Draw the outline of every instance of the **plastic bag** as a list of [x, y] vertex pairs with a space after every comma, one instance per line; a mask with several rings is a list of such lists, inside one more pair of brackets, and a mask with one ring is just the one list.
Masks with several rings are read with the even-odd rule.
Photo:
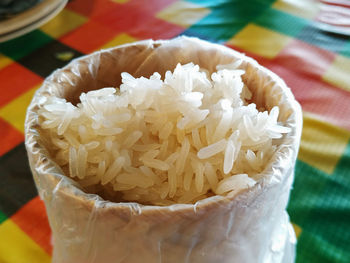
[[[296, 102], [290, 90], [280, 78], [251, 59], [229, 48], [193, 38], [180, 37], [169, 41], [143, 41], [97, 52], [75, 60], [65, 67], [56, 71], [46, 79], [42, 86], [36, 93], [28, 109], [25, 126], [26, 136], [26, 146], [32, 172], [40, 197], [44, 200], [52, 232], [54, 245], [53, 263], [90, 263], [94, 262], [133, 263], [176, 263], [185, 262], [198, 263], [226, 262], [265, 263], [294, 262], [296, 240], [286, 209], [293, 180], [295, 162], [299, 146], [302, 124], [301, 106]], [[215, 65], [230, 63], [238, 59], [244, 60], [240, 67], [246, 70], [243, 79], [253, 93], [253, 102], [270, 110], [275, 104], [280, 107], [279, 121], [283, 121], [292, 131], [281, 139], [279, 148], [254, 187], [243, 191], [235, 196], [215, 196], [199, 201], [195, 204], [180, 204], [162, 207], [141, 205], [137, 203], [115, 203], [107, 201], [94, 194], [85, 193], [78, 183], [64, 175], [62, 170], [50, 157], [45, 145], [45, 139], [39, 134], [37, 109], [43, 97], [53, 95], [65, 98], [73, 103], [77, 103], [80, 93], [111, 86], [119, 86], [121, 80], [120, 73], [125, 71], [137, 77], [150, 75], [157, 70], [163, 77], [166, 70], [173, 70], [177, 63], [195, 63], [211, 72], [215, 71]]]

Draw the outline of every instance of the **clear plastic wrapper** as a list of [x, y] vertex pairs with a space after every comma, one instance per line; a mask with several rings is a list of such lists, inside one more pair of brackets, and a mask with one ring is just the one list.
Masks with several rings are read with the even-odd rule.
[[[25, 126], [26, 136], [26, 146], [32, 172], [40, 197], [44, 200], [53, 236], [53, 263], [60, 263], [120, 263], [124, 262], [133, 263], [180, 263], [244, 262], [249, 263], [294, 263], [296, 238], [286, 210], [294, 174], [294, 168], [300, 141], [302, 118], [300, 105], [296, 102], [290, 90], [280, 78], [251, 59], [231, 49], [194, 38], [180, 37], [169, 41], [157, 41], [147, 40], [100, 51], [73, 61], [67, 66], [52, 73], [36, 93], [28, 109]], [[120, 72], [127, 72], [136, 77], [144, 76], [149, 77], [155, 70], [164, 76], [165, 70], [173, 70], [177, 63], [185, 64], [191, 62], [213, 73], [217, 65], [231, 63], [239, 59], [244, 61], [240, 67], [246, 71], [242, 78], [253, 94], [253, 101], [259, 107], [270, 109], [274, 106], [279, 106], [280, 110], [279, 120], [293, 131], [280, 138], [278, 149], [255, 186], [240, 192], [234, 196], [215, 196], [201, 200], [193, 204], [179, 204], [168, 206], [149, 206], [130, 202], [116, 203], [104, 200], [97, 195], [85, 193], [78, 183], [66, 176], [58, 165], [54, 162], [45, 146], [45, 139], [40, 133], [37, 110], [42, 102], [43, 97], [54, 96], [62, 97], [73, 103], [77, 103], [80, 93], [111, 86], [119, 86], [121, 81]]]

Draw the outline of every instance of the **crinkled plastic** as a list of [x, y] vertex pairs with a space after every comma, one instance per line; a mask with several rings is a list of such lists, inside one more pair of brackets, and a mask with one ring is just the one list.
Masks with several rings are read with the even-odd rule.
[[[295, 163], [299, 146], [302, 126], [302, 117], [300, 105], [296, 102], [290, 90], [280, 78], [251, 59], [229, 48], [194, 38], [180, 37], [172, 40], [162, 41], [147, 40], [96, 52], [73, 61], [67, 66], [52, 73], [36, 93], [28, 109], [25, 126], [26, 136], [26, 146], [32, 172], [40, 197], [44, 200], [52, 232], [54, 245], [53, 263], [154, 263], [211, 263], [215, 262], [262, 263], [294, 263], [296, 239], [286, 209], [293, 180]], [[96, 195], [85, 193], [78, 183], [64, 175], [61, 169], [53, 160], [45, 147], [45, 140], [39, 134], [37, 109], [43, 97], [55, 95], [76, 103], [81, 92], [112, 86], [119, 86], [121, 80], [120, 73], [125, 71], [137, 77], [151, 75], [155, 70], [164, 76], [165, 70], [173, 70], [177, 63], [193, 62], [213, 73], [216, 65], [230, 63], [238, 59], [244, 60], [240, 67], [246, 70], [244, 81], [253, 93], [253, 102], [270, 110], [275, 104], [280, 107], [280, 120], [293, 130], [281, 139], [279, 149], [263, 172], [262, 177], [254, 187], [242, 191], [234, 196], [215, 196], [199, 201], [194, 204], [180, 204], [162, 207], [143, 205], [136, 203], [115, 203], [107, 201]]]

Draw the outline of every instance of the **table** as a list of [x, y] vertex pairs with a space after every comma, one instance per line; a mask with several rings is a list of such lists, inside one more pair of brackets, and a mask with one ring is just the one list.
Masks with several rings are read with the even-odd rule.
[[74, 58], [101, 49], [146, 38], [165, 39], [181, 35], [195, 36], [225, 45], [247, 54], [282, 77], [290, 87], [303, 108], [304, 125], [301, 146], [296, 167], [295, 181], [288, 208], [298, 239], [296, 263], [317, 262], [350, 262], [350, 55], [350, 2], [346, 0], [211, 0], [146, 0], [72, 0], [59, 15], [39, 29], [23, 36], [0, 44], [0, 262], [12, 263], [27, 262], [50, 262], [52, 250], [49, 227], [43, 203], [38, 197], [29, 169], [23, 140], [25, 111], [35, 91], [52, 71], [63, 66]]

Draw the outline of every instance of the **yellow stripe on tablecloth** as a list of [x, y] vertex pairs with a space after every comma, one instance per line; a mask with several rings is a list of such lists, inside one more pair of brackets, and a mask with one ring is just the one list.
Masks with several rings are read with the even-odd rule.
[[105, 49], [113, 47], [124, 44], [129, 43], [136, 41], [136, 39], [129, 35], [125, 33], [120, 33], [122, 34], [119, 34], [114, 38], [113, 39], [102, 46], [101, 49]]
[[293, 228], [297, 238], [299, 238], [300, 234], [301, 234], [302, 230], [300, 226], [294, 223], [292, 223]]
[[312, 19], [313, 18], [319, 13], [320, 9], [320, 4], [315, 1], [305, 0], [278, 0], [271, 6], [274, 8], [291, 14], [300, 17], [308, 19]]
[[67, 9], [63, 9], [58, 15], [40, 28], [40, 30], [44, 32], [52, 37], [57, 39], [58, 38], [77, 28], [83, 24], [88, 20], [87, 18], [81, 15]]
[[4, 55], [0, 53], [0, 70], [13, 62], [11, 59]]
[[0, 116], [9, 123], [13, 126], [19, 131], [23, 133], [24, 133], [24, 124], [26, 112], [27, 108], [30, 103], [35, 92], [40, 86], [42, 84], [40, 84], [29, 90], [12, 101], [0, 109]]
[[304, 114], [304, 122], [300, 149], [298, 159], [328, 174], [332, 174], [348, 143], [350, 138], [350, 132], [346, 130], [316, 119], [307, 114]]
[[110, 0], [113, 2], [120, 3], [118, 4], [123, 4], [128, 2], [131, 0]]
[[200, 5], [181, 0], [175, 2], [164, 9], [157, 13], [156, 17], [185, 28], [189, 27], [209, 14], [211, 11], [210, 9], [200, 6]]
[[283, 48], [293, 39], [280, 33], [279, 33], [257, 25], [251, 23], [245, 27], [233, 37], [227, 43], [238, 47], [258, 55], [271, 59], [278, 55]]
[[325, 74], [322, 76], [323, 80], [336, 86], [347, 91], [350, 91], [350, 59], [340, 55], [337, 55], [335, 59], [331, 65], [328, 68]]
[[15, 223], [8, 219], [0, 225], [0, 262], [17, 263], [38, 263], [36, 262], [45, 263], [49, 263], [51, 260], [49, 255], [37, 244], [18, 227]]

